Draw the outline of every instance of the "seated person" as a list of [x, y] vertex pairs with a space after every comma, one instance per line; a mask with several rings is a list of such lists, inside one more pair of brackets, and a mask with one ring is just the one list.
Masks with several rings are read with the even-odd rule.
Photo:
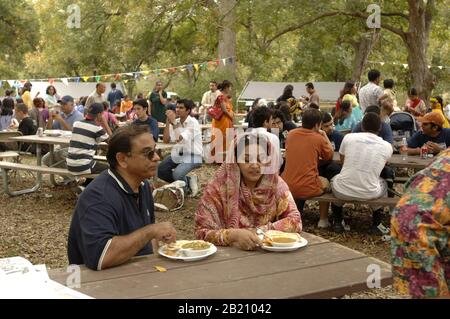
[[[47, 129], [56, 129], [68, 131], [72, 131], [74, 123], [83, 120], [85, 116], [74, 109], [74, 99], [70, 96], [64, 96], [61, 100], [60, 110], [54, 108], [51, 112], [47, 124]], [[53, 153], [53, 157], [51, 157], [51, 153], [47, 153], [42, 159], [42, 163], [47, 166], [50, 166], [60, 168], [67, 168], [66, 164], [66, 160], [68, 153], [68, 148], [64, 147], [57, 150]], [[64, 180], [66, 183], [72, 181], [72, 178], [64, 176]]]
[[[109, 105], [106, 101], [102, 103], [104, 109], [102, 115], [105, 119], [105, 120], [108, 124], [108, 125], [112, 132], [114, 132], [118, 127], [118, 121], [116, 117], [115, 117], [113, 113], [109, 112]], [[96, 120], [95, 123], [96, 124], [103, 127], [103, 129], [107, 130], [102, 121], [98, 120]]]
[[169, 183], [179, 180], [186, 182], [185, 191], [190, 192], [193, 197], [198, 193], [197, 176], [187, 176], [188, 173], [194, 169], [201, 167], [203, 150], [202, 141], [202, 133], [198, 121], [190, 115], [191, 110], [194, 105], [193, 101], [186, 99], [181, 99], [177, 101], [176, 110], [176, 114], [171, 108], [166, 111], [167, 118], [163, 139], [164, 143], [177, 143], [172, 149], [171, 154], [162, 161], [158, 168], [158, 177], [163, 180]]
[[442, 98], [440, 96], [436, 96], [432, 98], [431, 97], [430, 101], [432, 112], [439, 114], [441, 116], [442, 116], [444, 122], [443, 127], [444, 128], [450, 128], [450, 125], [448, 120], [442, 108], [443, 102]]
[[[339, 151], [344, 136], [339, 132], [334, 129], [334, 125], [333, 120], [330, 114], [324, 111], [322, 122], [322, 130], [326, 133], [328, 138], [330, 141], [334, 151]], [[335, 176], [341, 172], [342, 166], [338, 163], [332, 160], [330, 161], [325, 161], [323, 160], [319, 162], [319, 175], [324, 177], [329, 181]], [[328, 218], [328, 213], [330, 204], [327, 202], [319, 202], [319, 210], [320, 218], [318, 224], [318, 228], [328, 228], [330, 225]]]
[[[381, 118], [376, 114], [370, 112], [365, 114], [362, 123], [362, 133], [355, 133], [347, 134], [344, 138], [339, 151], [343, 166], [341, 172], [332, 179], [331, 184], [333, 194], [338, 198], [345, 200], [369, 200], [387, 196], [387, 185], [380, 175], [388, 159], [392, 156], [393, 150], [391, 144], [381, 139], [378, 135], [381, 128]], [[342, 232], [342, 208], [337, 205], [333, 205], [333, 227], [336, 232]], [[378, 226], [381, 221], [383, 208], [374, 208], [371, 232], [375, 234], [379, 234]]]
[[422, 124], [422, 130], [415, 133], [407, 142], [407, 149], [408, 155], [420, 155], [420, 148], [425, 145], [427, 145], [429, 153], [437, 154], [438, 153], [450, 146], [450, 129], [443, 128], [444, 123], [442, 118], [439, 114], [432, 112], [433, 113], [428, 113], [423, 117], [418, 119]]
[[[393, 144], [393, 135], [392, 131], [391, 126], [384, 121], [382, 119], [381, 128], [381, 129], [377, 135], [387, 142], [391, 144]], [[381, 110], [379, 106], [373, 105], [372, 106], [368, 106], [365, 111], [365, 114], [370, 113], [374, 113], [380, 116], [381, 112]], [[354, 128], [353, 127], [352, 133], [357, 133], [362, 132], [361, 123], [363, 122], [358, 122]]]
[[319, 160], [332, 160], [334, 151], [331, 144], [325, 132], [321, 130], [322, 116], [320, 111], [315, 109], [310, 108], [304, 111], [302, 119], [302, 127], [294, 130], [290, 131], [286, 140], [286, 151], [285, 156], [286, 162], [282, 177], [287, 184], [297, 203], [298, 210], [302, 211], [306, 199], [311, 197], [320, 196], [329, 189], [329, 183], [327, 179], [318, 175]]
[[147, 127], [130, 125], [117, 130], [110, 141], [107, 156], [108, 162], [111, 168], [92, 181], [79, 198], [71, 222], [68, 239], [68, 258], [70, 264], [85, 264], [89, 269], [100, 270], [123, 264], [135, 256], [147, 255], [153, 252], [151, 240], [162, 241], [169, 243], [176, 241], [176, 231], [170, 223], [161, 223], [155, 224], [154, 207], [151, 189], [147, 179], [155, 176], [159, 158], [156, 152], [154, 140]]
[[284, 102], [279, 102], [275, 107], [275, 108], [278, 107], [278, 108], [284, 115], [286, 122], [284, 123], [284, 127], [289, 131], [293, 129], [297, 128], [297, 126], [292, 120], [292, 115], [290, 112], [289, 106], [288, 103]]
[[276, 149], [270, 142], [269, 132], [248, 132], [239, 135], [230, 147], [230, 151], [227, 155], [227, 161], [223, 163], [210, 183], [206, 186], [203, 196], [199, 202], [195, 217], [196, 231], [196, 237], [222, 246], [236, 246], [244, 250], [252, 250], [262, 242], [254, 231], [256, 227], [266, 230], [275, 230], [300, 233], [302, 229], [301, 217], [286, 183], [277, 175], [278, 160], [279, 160]]
[[258, 107], [252, 111], [251, 116], [251, 122], [249, 122], [248, 130], [249, 129], [253, 129], [262, 128], [266, 130], [266, 131], [271, 128], [272, 124], [272, 113], [270, 109], [265, 106], [260, 106]]
[[335, 113], [334, 119], [335, 129], [338, 131], [351, 131], [356, 126], [357, 122], [357, 121], [352, 115], [352, 111], [353, 111], [351, 102], [348, 100], [342, 102], [340, 107], [336, 114]]
[[147, 100], [143, 99], [138, 99], [140, 100], [135, 100], [133, 103], [134, 109], [137, 116], [137, 120], [136, 118], [132, 123], [132, 124], [137, 125], [147, 125], [152, 134], [155, 141], [156, 142], [158, 141], [159, 135], [159, 131], [158, 122], [154, 119], [148, 114], [148, 108], [149, 106]]
[[356, 95], [352, 94], [345, 94], [342, 99], [342, 102], [347, 101], [348, 101], [351, 103], [352, 107], [352, 117], [358, 122], [362, 120], [363, 116], [363, 112], [360, 106], [359, 105]]
[[[284, 149], [285, 147], [285, 141], [287, 137], [289, 131], [293, 130], [292, 126], [286, 126], [286, 122], [287, 122], [283, 113], [279, 110], [274, 110], [272, 114], [272, 122], [271, 131], [275, 129], [278, 130], [278, 135], [280, 143], [280, 147]], [[295, 124], [293, 128], [296, 128]]]
[[331, 143], [334, 151], [339, 151], [344, 135], [337, 131], [335, 128], [332, 116], [329, 113], [325, 112], [323, 113], [322, 124], [322, 129], [327, 135], [327, 136]]
[[450, 276], [449, 267], [450, 245], [450, 212], [449, 201], [450, 167], [450, 149], [447, 149], [435, 159], [433, 163], [410, 179], [406, 185], [404, 194], [392, 214], [391, 221], [391, 234], [392, 270], [394, 281], [394, 288], [401, 294], [407, 294], [415, 298], [437, 298], [450, 296]]
[[407, 93], [408, 97], [404, 107], [404, 111], [410, 113], [414, 116], [419, 117], [424, 116], [427, 110], [427, 108], [425, 102], [419, 98], [417, 90], [415, 88], [411, 88]]
[[[18, 129], [23, 135], [35, 135], [37, 130], [37, 126], [35, 125], [33, 120], [29, 117], [28, 112], [28, 106], [22, 103], [16, 105], [15, 110], [15, 115], [17, 120], [20, 121]], [[21, 146], [20, 151], [25, 152], [29, 151], [30, 152], [35, 153], [35, 149], [32, 144], [22, 143]]]
[[[99, 103], [93, 103], [88, 109], [86, 119], [81, 121], [75, 122], [74, 125], [68, 151], [68, 156], [66, 160], [68, 170], [75, 175], [90, 174], [97, 174], [109, 168], [107, 164], [94, 160], [94, 156], [100, 142], [107, 140], [109, 136], [112, 136], [112, 131], [105, 117], [103, 116], [104, 108], [103, 104]], [[93, 179], [87, 179], [83, 186], [87, 186]], [[103, 126], [96, 125], [99, 121]]]

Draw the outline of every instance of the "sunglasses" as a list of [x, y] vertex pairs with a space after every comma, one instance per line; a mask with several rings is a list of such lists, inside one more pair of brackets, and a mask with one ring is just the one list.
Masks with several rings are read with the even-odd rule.
[[[156, 153], [157, 155], [159, 150], [156, 148], [153, 149], [145, 150], [138, 153], [137, 154], [143, 155], [145, 157], [149, 160], [152, 161]], [[131, 156], [132, 152], [131, 153], [130, 151], [129, 156]]]

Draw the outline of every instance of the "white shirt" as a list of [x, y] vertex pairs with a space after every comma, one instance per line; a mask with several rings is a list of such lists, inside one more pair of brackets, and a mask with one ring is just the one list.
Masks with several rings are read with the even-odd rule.
[[359, 98], [360, 106], [363, 112], [365, 111], [368, 106], [375, 105], [379, 105], [378, 98], [384, 95], [384, 93], [383, 89], [379, 86], [372, 82], [370, 82], [360, 89], [359, 94]]
[[446, 104], [448, 105], [443, 108], [445, 109], [443, 109], [446, 116], [449, 121], [450, 119], [450, 104]]
[[219, 90], [214, 91], [216, 92], [208, 91], [203, 94], [203, 95], [201, 103], [204, 106], [208, 108], [214, 105], [217, 98], [221, 93]]
[[332, 181], [332, 188], [339, 193], [350, 197], [354, 197], [362, 199], [374, 199], [383, 196], [380, 181], [380, 174], [384, 167], [387, 161], [393, 155], [393, 150], [391, 145], [375, 134], [363, 132], [364, 133], [353, 133], [345, 135], [340, 148], [339, 153], [345, 156], [344, 163], [341, 173], [335, 176]]
[[203, 151], [202, 140], [202, 134], [200, 126], [196, 119], [188, 115], [183, 124], [178, 117], [174, 128], [171, 124], [169, 130], [170, 140], [172, 143], [178, 141], [177, 136], [182, 136], [183, 138], [181, 142], [177, 143], [177, 145], [173, 148], [171, 154], [173, 160], [176, 157], [180, 158], [180, 153], [182, 152], [184, 158], [191, 155], [198, 155], [202, 156]]

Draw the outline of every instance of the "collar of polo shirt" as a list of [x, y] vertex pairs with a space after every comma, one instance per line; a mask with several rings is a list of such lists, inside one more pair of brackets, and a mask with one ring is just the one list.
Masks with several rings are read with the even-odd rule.
[[[138, 195], [138, 194], [134, 192], [126, 181], [117, 172], [110, 169], [108, 169], [108, 173], [117, 183], [122, 190], [126, 193], [130, 195]], [[145, 185], [144, 182], [141, 182], [141, 187]]]

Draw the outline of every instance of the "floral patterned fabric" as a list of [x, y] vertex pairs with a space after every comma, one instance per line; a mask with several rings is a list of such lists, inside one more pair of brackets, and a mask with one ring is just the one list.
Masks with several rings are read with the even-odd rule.
[[392, 215], [391, 222], [391, 233], [392, 237], [391, 246], [394, 286], [400, 294], [408, 294], [416, 298], [449, 296], [450, 276], [450, 148], [441, 153], [429, 167], [416, 174], [406, 185], [406, 190], [404, 195], [400, 200]]

